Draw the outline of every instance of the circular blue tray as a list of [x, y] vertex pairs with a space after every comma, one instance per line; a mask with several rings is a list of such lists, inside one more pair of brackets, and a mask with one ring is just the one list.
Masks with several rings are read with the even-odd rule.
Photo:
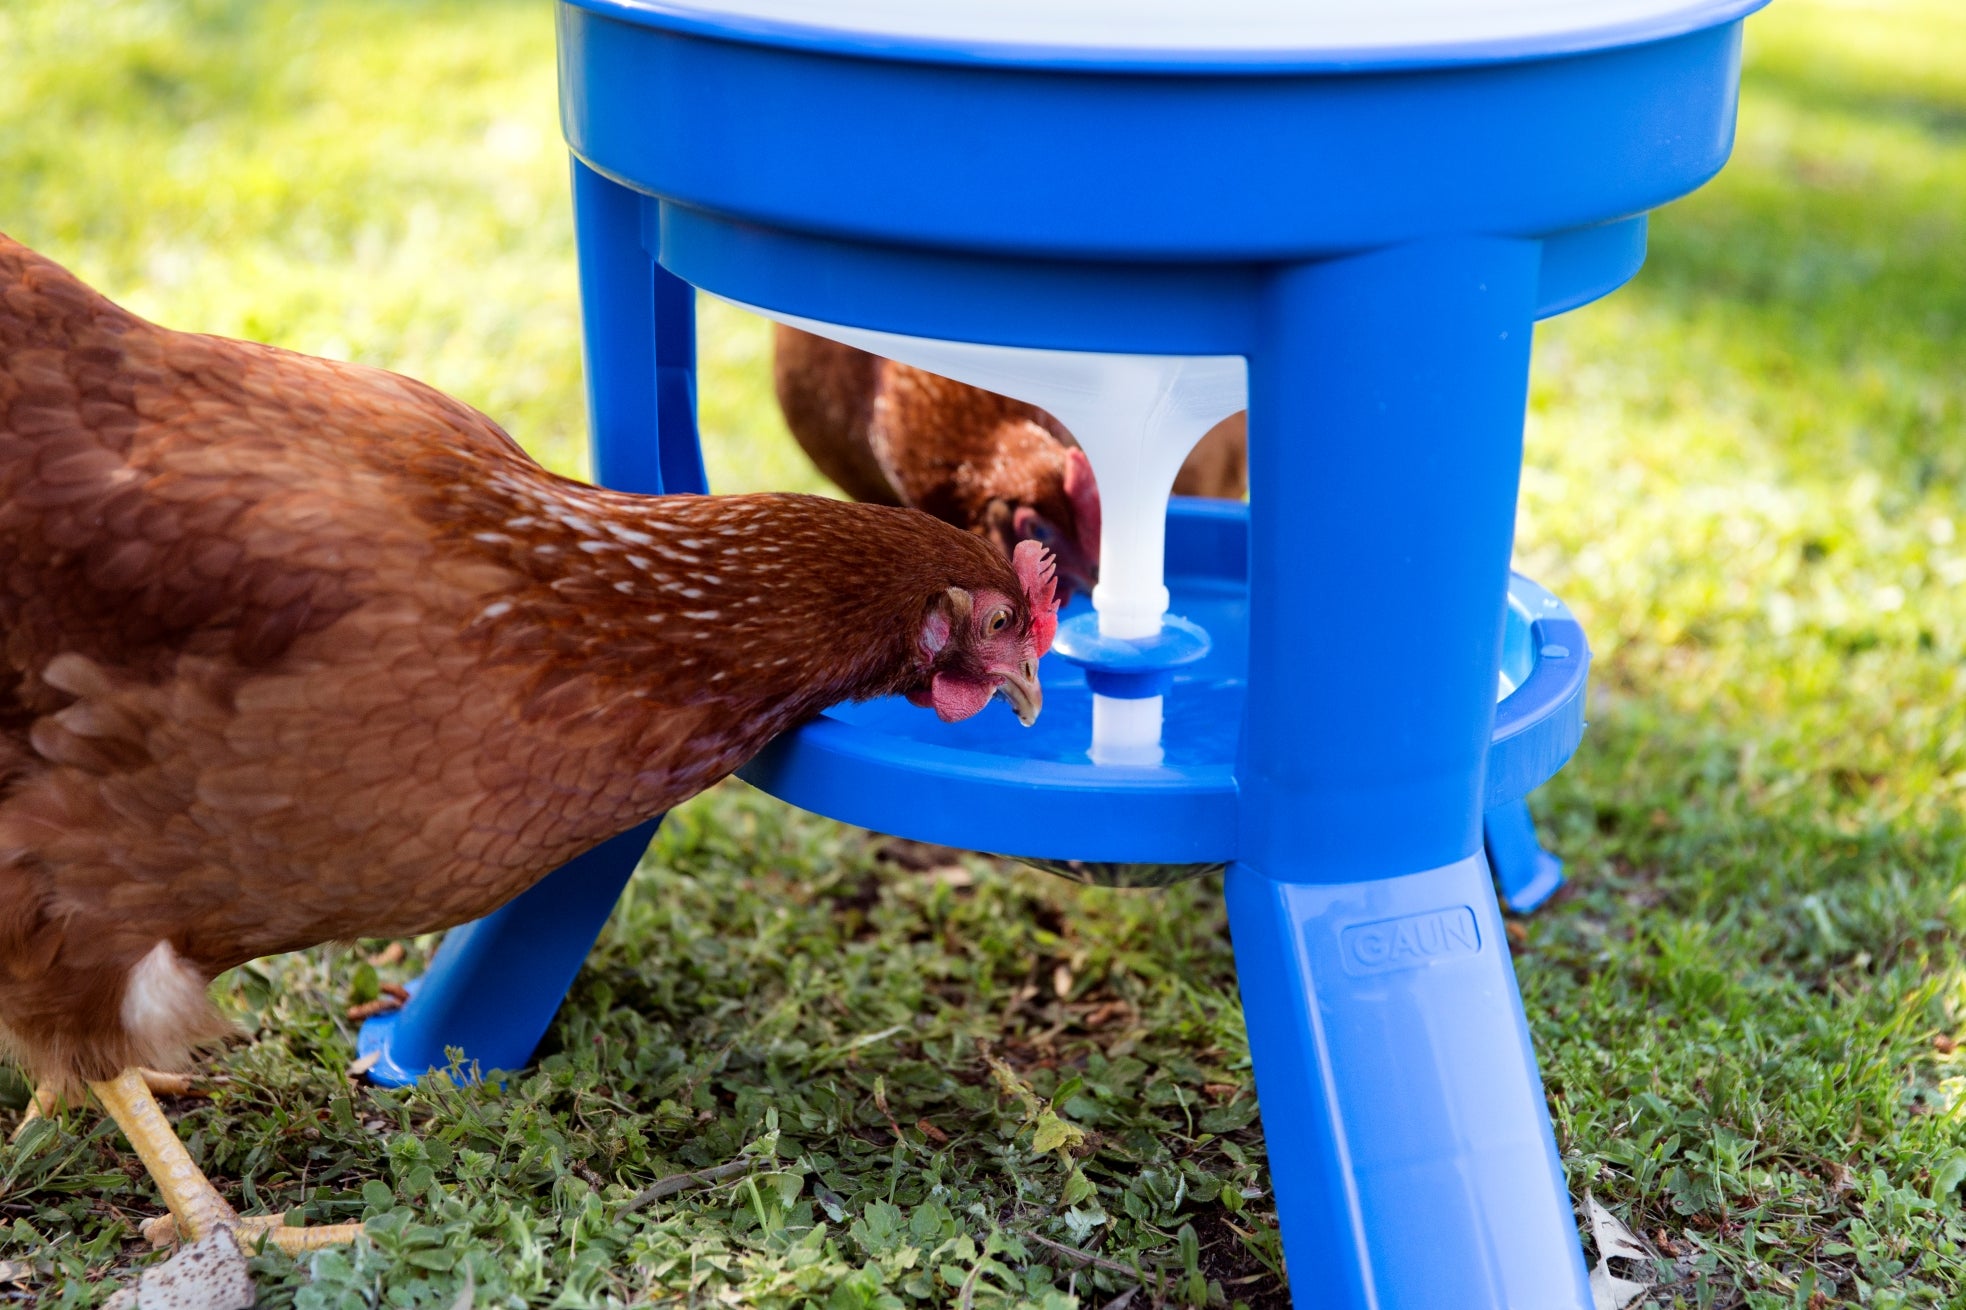
[[[1053, 654], [1040, 664], [1046, 706], [1036, 725], [1025, 730], [1005, 706], [993, 705], [964, 722], [949, 724], [898, 697], [837, 707], [777, 739], [738, 775], [791, 804], [866, 828], [944, 845], [1052, 861], [1183, 864], [1224, 863], [1236, 856], [1237, 790], [1234, 774], [1247, 660], [1247, 510], [1242, 504], [1175, 498], [1167, 521], [1167, 570], [1174, 611], [1205, 628], [1214, 644], [1205, 658], [1177, 673], [1165, 704], [1164, 761], [1159, 767], [1095, 765], [1089, 759], [1092, 699], [1082, 670]], [[1512, 575], [1501, 672], [1513, 689], [1498, 705], [1483, 801], [1487, 808], [1521, 798], [1555, 774], [1581, 741], [1589, 651], [1581, 628], [1557, 598], [1527, 579]], [[1351, 637], [1368, 659], [1375, 643], [1426, 640], [1424, 626], [1395, 614], [1367, 616]]]

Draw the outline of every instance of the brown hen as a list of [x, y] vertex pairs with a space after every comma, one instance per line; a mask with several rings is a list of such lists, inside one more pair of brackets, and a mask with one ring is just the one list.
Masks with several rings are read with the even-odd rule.
[[[915, 507], [993, 541], [1008, 555], [1021, 540], [1037, 540], [1055, 551], [1060, 578], [1067, 588], [1089, 590], [1097, 578], [1100, 526], [1098, 495], [1089, 462], [1062, 424], [1043, 409], [780, 324], [775, 326], [775, 384], [788, 427], [821, 472], [857, 501]], [[1174, 482], [1174, 494], [1239, 500], [1246, 492], [1246, 419], [1240, 412], [1211, 428], [1188, 456]]]
[[[1035, 666], [1055, 623], [1049, 563], [1035, 546], [1008, 560], [980, 540], [913, 511], [785, 495], [636, 498], [547, 473], [484, 416], [418, 383], [378, 370], [156, 327], [112, 305], [54, 264], [0, 236], [0, 1038], [47, 1093], [91, 1085], [151, 1167], [182, 1232], [279, 1224], [239, 1219], [189, 1161], [134, 1070], [182, 1065], [192, 1048], [228, 1031], [206, 994], [215, 974], [258, 956], [336, 939], [421, 933], [483, 916], [571, 857], [722, 778], [784, 729], [835, 701], [901, 693], [957, 719], [1004, 693], [1027, 723], [1040, 705]], [[270, 1228], [293, 1248], [349, 1236], [343, 1228]]]

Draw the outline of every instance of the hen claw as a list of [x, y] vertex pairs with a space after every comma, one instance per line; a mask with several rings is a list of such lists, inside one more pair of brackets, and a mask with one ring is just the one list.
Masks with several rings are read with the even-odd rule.
[[143, 1224], [143, 1235], [155, 1245], [167, 1245], [174, 1240], [200, 1240], [217, 1227], [231, 1228], [245, 1243], [259, 1237], [291, 1253], [352, 1241], [364, 1231], [359, 1223], [308, 1228], [284, 1226], [284, 1215], [241, 1217], [198, 1169], [155, 1100], [140, 1070], [127, 1070], [113, 1079], [89, 1085], [120, 1127], [154, 1179], [171, 1213]]
[[[358, 1223], [318, 1226], [286, 1226], [284, 1211], [268, 1215], [236, 1216], [221, 1225], [231, 1229], [240, 1240], [241, 1246], [249, 1251], [257, 1247], [262, 1237], [291, 1255], [353, 1241], [363, 1233], [363, 1226]], [[141, 1235], [155, 1250], [169, 1247], [184, 1240], [175, 1215], [167, 1213], [142, 1222], [140, 1226]]]

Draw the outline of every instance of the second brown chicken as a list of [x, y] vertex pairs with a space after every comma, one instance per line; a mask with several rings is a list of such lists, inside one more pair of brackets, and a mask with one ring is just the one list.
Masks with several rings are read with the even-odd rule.
[[[775, 385], [789, 429], [821, 472], [857, 501], [914, 507], [994, 542], [1008, 555], [1023, 540], [1036, 540], [1054, 551], [1062, 585], [1088, 591], [1097, 579], [1100, 529], [1099, 497], [1089, 461], [1062, 423], [1035, 406], [780, 324], [775, 329]], [[1185, 460], [1172, 489], [1179, 495], [1240, 500], [1247, 486], [1246, 414], [1238, 412], [1209, 430]]]

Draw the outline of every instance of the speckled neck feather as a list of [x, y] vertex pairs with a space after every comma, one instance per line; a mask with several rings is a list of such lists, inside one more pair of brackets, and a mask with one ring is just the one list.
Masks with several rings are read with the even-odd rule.
[[169, 1067], [222, 1029], [201, 982], [242, 960], [332, 939], [429, 931], [483, 915], [577, 852], [701, 790], [797, 720], [838, 699], [914, 689], [928, 676], [916, 639], [929, 603], [952, 585], [1022, 595], [1011, 565], [985, 543], [913, 511], [792, 496], [638, 498], [595, 489], [544, 472], [484, 416], [418, 383], [377, 370], [158, 328], [120, 310], [47, 261], [0, 237], [0, 1033], [39, 1079], [58, 1087], [137, 1065]]

